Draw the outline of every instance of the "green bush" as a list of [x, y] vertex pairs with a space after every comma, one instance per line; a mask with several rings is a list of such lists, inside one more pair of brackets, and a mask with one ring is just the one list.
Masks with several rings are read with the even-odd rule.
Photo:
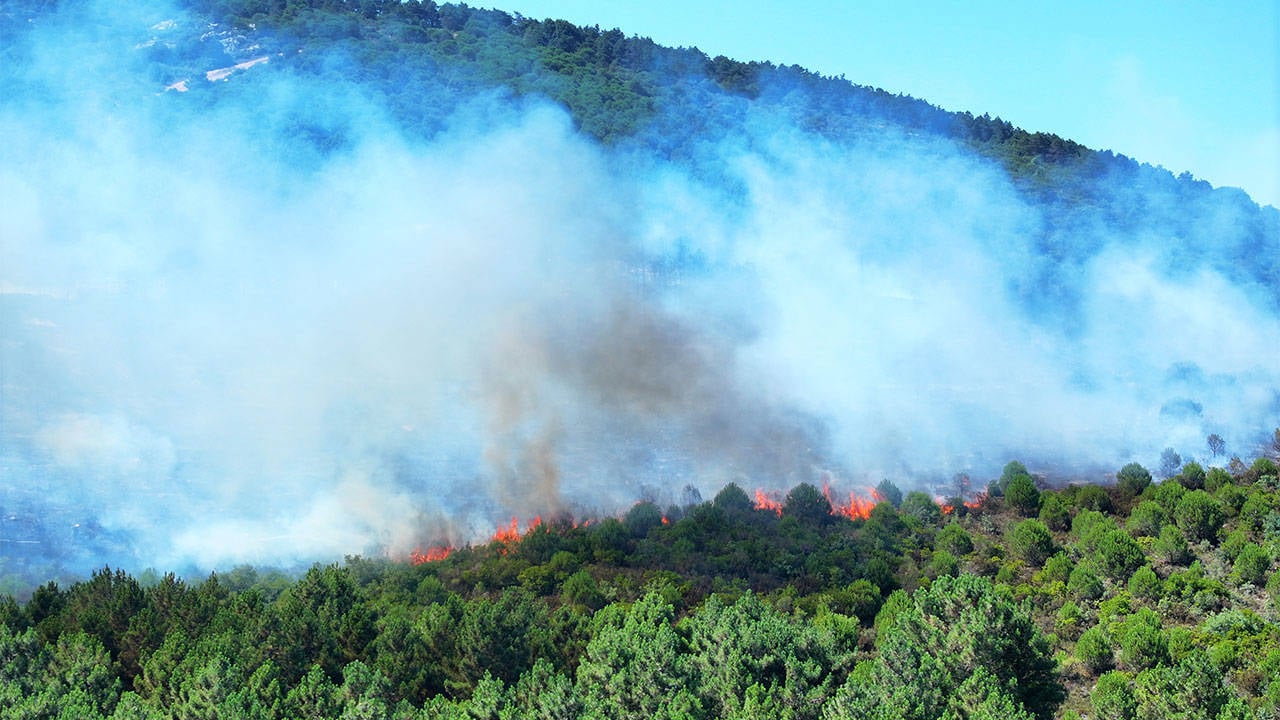
[[1071, 518], [1067, 507], [1058, 493], [1052, 492], [1046, 492], [1042, 494], [1040, 511], [1038, 517], [1050, 530], [1062, 532], [1070, 527]]
[[1144, 499], [1131, 512], [1126, 526], [1129, 531], [1139, 536], [1155, 537], [1159, 535], [1162, 528], [1168, 521], [1168, 514], [1162, 505], [1154, 501]]
[[1108, 577], [1117, 582], [1126, 581], [1133, 571], [1144, 564], [1145, 557], [1141, 548], [1128, 532], [1121, 530], [1114, 530], [1104, 535], [1097, 545], [1096, 552], [1101, 569]]
[[1095, 600], [1103, 596], [1104, 588], [1102, 582], [1089, 563], [1081, 562], [1071, 571], [1068, 582], [1068, 592], [1075, 598], [1085, 600]]
[[1009, 535], [1009, 547], [1012, 554], [1032, 567], [1039, 567], [1055, 552], [1055, 548], [1052, 537], [1043, 523], [1034, 519], [1027, 519], [1014, 526]]
[[1152, 545], [1152, 552], [1157, 558], [1174, 565], [1185, 565], [1190, 562], [1193, 557], [1183, 532], [1176, 525], [1166, 525], [1161, 531], [1159, 536]]
[[951, 522], [942, 528], [935, 537], [935, 548], [948, 551], [956, 556], [963, 556], [973, 552], [974, 546], [969, 533], [958, 522]]
[[1090, 696], [1090, 701], [1098, 720], [1135, 720], [1136, 704], [1129, 674], [1119, 671], [1111, 671], [1101, 674]]
[[1112, 668], [1114, 664], [1113, 651], [1111, 643], [1104, 630], [1099, 625], [1085, 631], [1077, 642], [1075, 653], [1076, 657], [1094, 674], [1102, 673]]
[[1178, 502], [1173, 515], [1176, 523], [1190, 541], [1209, 540], [1215, 539], [1225, 520], [1225, 514], [1220, 504], [1204, 490], [1193, 490], [1185, 494]]
[[1257, 544], [1250, 542], [1244, 545], [1234, 560], [1233, 573], [1238, 582], [1256, 585], [1261, 585], [1266, 579], [1271, 569], [1272, 560], [1267, 552]]
[[1158, 600], [1162, 594], [1163, 586], [1159, 578], [1149, 565], [1143, 565], [1134, 572], [1129, 579], [1127, 588], [1129, 593], [1134, 597], [1150, 601]]
[[1005, 500], [1009, 507], [1025, 517], [1037, 514], [1039, 510], [1040, 492], [1036, 487], [1033, 478], [1027, 474], [1021, 474], [1012, 478], [1005, 490]]
[[1134, 498], [1141, 494], [1152, 482], [1152, 477], [1149, 471], [1137, 462], [1126, 464], [1116, 475], [1116, 488], [1124, 498]]

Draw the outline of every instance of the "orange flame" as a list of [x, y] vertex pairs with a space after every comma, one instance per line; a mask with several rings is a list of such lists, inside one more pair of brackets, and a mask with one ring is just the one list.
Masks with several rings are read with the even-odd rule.
[[492, 537], [491, 542], [511, 543], [517, 541], [530, 532], [542, 525], [542, 519], [539, 514], [529, 523], [522, 534], [519, 529], [519, 522], [517, 517], [512, 517], [509, 525], [499, 527]]
[[781, 516], [783, 507], [782, 502], [777, 497], [777, 492], [768, 493], [758, 488], [755, 492], [755, 509], [762, 510], [770, 510]]
[[428, 548], [425, 552], [416, 549], [411, 553], [410, 558], [412, 565], [417, 565], [444, 560], [453, 552], [454, 548], [447, 546], [437, 546]]

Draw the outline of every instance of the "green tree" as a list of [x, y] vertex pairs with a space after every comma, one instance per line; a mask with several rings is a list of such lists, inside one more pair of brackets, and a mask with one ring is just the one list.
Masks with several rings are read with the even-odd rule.
[[1120, 639], [1119, 657], [1122, 668], [1131, 672], [1136, 672], [1169, 662], [1168, 643], [1161, 630], [1161, 622], [1159, 616], [1154, 612], [1145, 608], [1126, 619]]
[[885, 625], [876, 642], [880, 653], [869, 672], [874, 681], [889, 686], [899, 685], [911, 699], [912, 709], [904, 717], [934, 718], [940, 716], [957, 689], [981, 668], [1005, 686], [1020, 705], [1037, 718], [1050, 718], [1065, 695], [1047, 642], [1032, 621], [1027, 606], [1018, 604], [984, 578], [963, 574], [956, 578], [940, 577], [927, 588], [918, 589]]
[[1216, 720], [1218, 714], [1227, 703], [1231, 695], [1224, 684], [1221, 673], [1203, 653], [1197, 650], [1191, 652], [1175, 665], [1164, 665], [1144, 671], [1137, 676], [1135, 683], [1136, 716], [1140, 718], [1176, 718], [1180, 720]]
[[1041, 494], [1041, 505], [1038, 519], [1051, 530], [1060, 532], [1067, 530], [1070, 526], [1071, 517], [1068, 508], [1063, 502], [1059, 494], [1054, 492], [1046, 492]]
[[833, 521], [831, 503], [820, 490], [808, 483], [799, 483], [789, 492], [783, 504], [783, 515], [793, 517], [803, 523], [818, 526], [825, 526]]
[[965, 556], [972, 552], [974, 548], [970, 534], [958, 522], [951, 522], [944, 526], [936, 535], [934, 543], [935, 548], [949, 552], [956, 556]]
[[896, 509], [903, 503], [903, 493], [894, 483], [887, 479], [883, 479], [875, 488], [875, 492], [882, 502], [888, 502]]
[[1128, 582], [1128, 591], [1133, 597], [1156, 602], [1162, 595], [1162, 582], [1149, 565], [1143, 565], [1132, 574]]
[[1126, 526], [1130, 531], [1139, 536], [1154, 537], [1158, 536], [1162, 528], [1168, 521], [1168, 514], [1162, 505], [1154, 501], [1144, 500], [1137, 505], [1131, 512]]
[[615, 605], [608, 606], [595, 615], [595, 631], [577, 670], [577, 691], [588, 715], [621, 720], [648, 720], [652, 718], [677, 718], [702, 714], [694, 691], [685, 642], [673, 625], [674, 609], [660, 594], [651, 591], [628, 609]]
[[1014, 556], [1022, 560], [1031, 566], [1038, 567], [1056, 552], [1052, 537], [1044, 524], [1037, 520], [1027, 519], [1015, 525], [1009, 535], [1009, 547]]
[[1103, 596], [1104, 588], [1102, 582], [1089, 562], [1081, 562], [1072, 569], [1067, 584], [1068, 591], [1075, 598], [1081, 600], [1095, 600]]
[[1098, 720], [1136, 720], [1136, 701], [1131, 684], [1131, 676], [1119, 671], [1112, 671], [1101, 674], [1090, 696], [1091, 704]]
[[1013, 477], [1005, 488], [1005, 499], [1010, 507], [1025, 517], [1029, 517], [1039, 512], [1040, 493], [1036, 486], [1033, 478], [1028, 474], [1020, 474]]
[[1090, 671], [1096, 674], [1104, 672], [1112, 668], [1114, 663], [1114, 653], [1111, 642], [1105, 630], [1099, 626], [1095, 626], [1083, 632], [1076, 644], [1075, 655]]
[[709, 717], [739, 717], [746, 713], [751, 685], [758, 685], [778, 712], [797, 719], [816, 718], [820, 708], [844, 679], [852, 658], [852, 649], [844, 647], [838, 637], [815, 624], [782, 614], [752, 593], [748, 593], [728, 606], [714, 596], [694, 615], [680, 625], [688, 637], [689, 667], [701, 705]]
[[1150, 472], [1139, 463], [1131, 462], [1123, 467], [1116, 475], [1116, 488], [1124, 498], [1129, 499], [1139, 496], [1153, 482]]
[[1215, 539], [1225, 520], [1225, 515], [1219, 503], [1204, 490], [1194, 490], [1186, 493], [1178, 502], [1173, 515], [1176, 523], [1190, 541]]
[[1190, 562], [1193, 556], [1183, 533], [1176, 525], [1166, 525], [1161, 531], [1159, 536], [1152, 545], [1152, 553], [1158, 558], [1170, 564], [1179, 565], [1185, 565]]
[[1126, 582], [1132, 572], [1145, 563], [1145, 556], [1140, 546], [1126, 531], [1116, 529], [1105, 534], [1097, 546], [1096, 553], [1100, 567], [1109, 578], [1118, 582]]
[[901, 503], [900, 512], [903, 516], [914, 516], [927, 526], [935, 525], [941, 521], [942, 517], [941, 509], [929, 495], [920, 491], [910, 491]]
[[1233, 574], [1240, 583], [1248, 583], [1257, 586], [1263, 584], [1270, 573], [1272, 561], [1270, 555], [1261, 547], [1254, 543], [1250, 542], [1245, 544], [1236, 557], [1233, 566]]

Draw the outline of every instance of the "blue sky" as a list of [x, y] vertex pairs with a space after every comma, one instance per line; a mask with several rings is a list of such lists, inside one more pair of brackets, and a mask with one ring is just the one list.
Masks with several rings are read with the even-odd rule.
[[539, 19], [552, 17], [648, 37], [663, 45], [696, 46], [709, 54], [790, 64], [924, 99], [944, 108], [997, 115], [1026, 129], [1053, 132], [1098, 149], [1108, 149], [1177, 172], [1187, 171], [1214, 184], [1243, 187], [1258, 201], [1280, 207], [1280, 4], [1277, 0], [1076, 2], [938, 1], [907, 3], [881, 1], [795, 0], [785, 3], [756, 0], [620, 0], [504, 0], [499, 8]]

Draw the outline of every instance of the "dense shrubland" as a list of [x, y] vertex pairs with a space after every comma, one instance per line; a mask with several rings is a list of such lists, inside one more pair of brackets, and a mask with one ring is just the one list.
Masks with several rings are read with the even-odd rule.
[[49, 582], [24, 602], [0, 602], [2, 717], [559, 717], [1028, 718], [1275, 717], [1280, 704], [1280, 484], [1275, 463], [1263, 457], [1234, 474], [1189, 463], [1176, 476], [1154, 484], [1139, 465], [1120, 469], [1115, 486], [1040, 487], [1020, 463], [1011, 463], [987, 493], [949, 510], [882, 483], [883, 500], [863, 519], [836, 514], [822, 492], [801, 484], [775, 510], [758, 508], [742, 489], [729, 484], [712, 501], [664, 510], [642, 502], [619, 519], [541, 524], [518, 539], [456, 549], [444, 559], [423, 564], [355, 557], [295, 577], [244, 567], [196, 581], [146, 573], [141, 580], [108, 567], [65, 589]]

